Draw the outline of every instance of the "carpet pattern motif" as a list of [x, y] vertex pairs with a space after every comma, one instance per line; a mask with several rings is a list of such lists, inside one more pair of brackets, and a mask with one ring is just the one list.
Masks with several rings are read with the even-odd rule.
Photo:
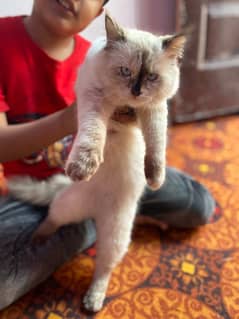
[[208, 187], [217, 200], [217, 206], [214, 217], [209, 224], [196, 230], [182, 231], [171, 230], [164, 233], [154, 226], [141, 226], [135, 228], [129, 252], [113, 274], [108, 291], [105, 305], [102, 311], [94, 315], [83, 312], [80, 301], [90, 282], [94, 267], [95, 248], [92, 247], [57, 270], [52, 277], [43, 284], [14, 304], [0, 313], [0, 319], [91, 319], [112, 319], [116, 318], [133, 319], [232, 319], [239, 318], [239, 242], [238, 238], [239, 228], [239, 149], [238, 145], [239, 135], [239, 118], [235, 116], [204, 122], [177, 126], [171, 129], [169, 134], [168, 163], [189, 173]]

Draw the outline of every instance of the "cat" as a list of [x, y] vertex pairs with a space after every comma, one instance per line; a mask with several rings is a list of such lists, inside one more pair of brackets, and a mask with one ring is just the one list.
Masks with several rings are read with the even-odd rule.
[[[49, 214], [36, 231], [35, 235], [48, 236], [55, 232], [58, 228], [66, 224], [79, 222], [87, 218], [93, 218], [96, 224], [97, 234], [97, 247], [96, 267], [92, 283], [83, 300], [86, 309], [96, 312], [102, 308], [112, 270], [120, 262], [127, 250], [129, 244], [138, 201], [143, 192], [146, 182], [154, 191], [164, 183], [166, 166], [167, 101], [174, 96], [179, 86], [180, 72], [178, 62], [182, 55], [186, 39], [185, 35], [159, 36], [143, 31], [124, 28], [118, 25], [107, 13], [105, 20], [106, 36], [95, 41], [88, 53], [85, 61], [79, 70], [76, 85], [78, 120], [78, 131], [65, 166], [66, 176], [56, 176], [42, 183], [23, 177], [9, 180], [9, 191], [18, 198], [38, 204], [50, 204]], [[112, 119], [112, 115], [118, 108], [126, 106], [134, 109], [138, 120], [123, 124]], [[35, 191], [30, 192], [29, 188]]]

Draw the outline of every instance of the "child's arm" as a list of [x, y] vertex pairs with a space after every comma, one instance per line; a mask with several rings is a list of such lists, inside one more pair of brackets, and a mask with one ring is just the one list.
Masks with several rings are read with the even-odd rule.
[[29, 123], [13, 125], [8, 125], [7, 122], [5, 113], [0, 113], [0, 162], [15, 160], [25, 157], [46, 147], [65, 136], [76, 132], [77, 126], [75, 106], [72, 106], [40, 119]]
[[140, 110], [139, 111], [139, 117], [146, 146], [145, 163], [145, 174], [147, 181], [148, 185], [153, 189], [158, 189], [163, 183], [165, 179], [166, 159], [166, 153], [167, 131], [167, 102], [165, 101], [155, 107], [150, 107]]

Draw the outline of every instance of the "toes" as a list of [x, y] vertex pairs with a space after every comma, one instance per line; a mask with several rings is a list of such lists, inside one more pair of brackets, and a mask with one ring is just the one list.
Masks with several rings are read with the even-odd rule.
[[149, 187], [153, 190], [157, 190], [161, 187], [164, 182], [164, 180], [162, 181], [159, 179], [147, 179], [147, 183]]
[[103, 305], [103, 303], [105, 296], [103, 293], [99, 293], [95, 292], [94, 293], [88, 292], [85, 296], [83, 300], [84, 306], [86, 310], [94, 312], [97, 312], [102, 309]]
[[66, 173], [73, 181], [88, 180], [95, 174], [98, 168], [102, 162], [103, 160], [98, 150], [90, 150], [92, 149], [87, 150], [83, 149], [85, 150], [78, 150], [78, 154], [74, 159], [74, 160], [69, 161], [66, 166]]

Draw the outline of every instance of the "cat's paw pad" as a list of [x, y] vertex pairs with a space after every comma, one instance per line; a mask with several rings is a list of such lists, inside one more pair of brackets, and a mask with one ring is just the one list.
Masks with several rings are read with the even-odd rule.
[[153, 177], [155, 178], [147, 178], [147, 183], [149, 187], [153, 190], [158, 190], [163, 184], [165, 180], [165, 177], [163, 180], [160, 176], [159, 178]]
[[97, 312], [101, 310], [103, 306], [103, 303], [105, 298], [105, 294], [102, 292], [92, 292], [90, 289], [86, 294], [83, 300], [84, 308], [89, 311], [93, 312]]
[[157, 161], [152, 158], [146, 157], [145, 160], [145, 174], [148, 186], [153, 190], [156, 190], [160, 188], [163, 184], [165, 180], [166, 171], [165, 170], [165, 166], [160, 165]]
[[76, 159], [67, 162], [65, 172], [66, 170], [66, 173], [73, 181], [88, 180], [95, 174], [100, 165], [103, 161], [103, 159], [99, 152], [99, 151], [92, 149], [88, 149], [82, 148], [78, 150], [78, 154]]

